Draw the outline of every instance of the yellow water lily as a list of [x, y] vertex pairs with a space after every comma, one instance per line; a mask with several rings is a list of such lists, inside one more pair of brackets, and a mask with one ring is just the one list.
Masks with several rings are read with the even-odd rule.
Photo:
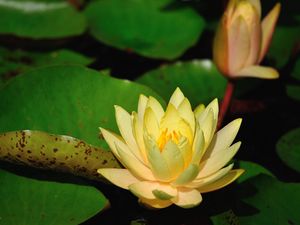
[[165, 112], [159, 101], [154, 98], [141, 95], [139, 99], [137, 112], [129, 113], [119, 106], [115, 106], [116, 120], [121, 136], [100, 128], [103, 136], [114, 154], [123, 165], [125, 169], [108, 168], [98, 169], [98, 172], [114, 184], [122, 188], [129, 190], [138, 197], [140, 202], [154, 208], [164, 208], [174, 204], [184, 208], [196, 207], [202, 200], [201, 193], [217, 190], [231, 183], [243, 173], [243, 169], [233, 169], [233, 163], [227, 165], [240, 147], [240, 141], [232, 145], [241, 123], [241, 119], [236, 119], [217, 132], [216, 128], [218, 117], [218, 102], [216, 98], [206, 107], [200, 104], [193, 112], [189, 101], [178, 87], [171, 97]]
[[246, 76], [251, 77], [265, 78], [269, 79], [278, 78], [279, 74], [275, 69], [258, 65], [264, 57], [270, 44], [276, 23], [280, 10], [280, 5], [278, 2], [271, 11], [267, 15], [261, 22], [261, 5], [260, 0], [230, 0], [221, 20], [215, 36], [213, 47], [213, 55], [214, 61], [221, 72], [226, 76], [231, 78], [244, 77]]

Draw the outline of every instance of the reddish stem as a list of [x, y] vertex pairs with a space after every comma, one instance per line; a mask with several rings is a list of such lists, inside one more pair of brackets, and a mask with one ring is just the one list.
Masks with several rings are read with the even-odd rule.
[[80, 1], [78, 0], [68, 0], [69, 4], [70, 4], [76, 9], [80, 9], [81, 5]]
[[230, 105], [232, 99], [232, 95], [234, 90], [234, 82], [232, 80], [228, 80], [225, 92], [222, 103], [220, 108], [218, 122], [217, 129], [219, 130]]

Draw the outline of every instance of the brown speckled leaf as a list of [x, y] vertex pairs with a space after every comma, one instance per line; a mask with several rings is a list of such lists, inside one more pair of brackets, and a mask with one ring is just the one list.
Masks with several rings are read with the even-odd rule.
[[103, 150], [88, 144], [81, 140], [69, 136], [49, 134], [45, 132], [37, 131], [24, 130], [22, 131], [9, 132], [0, 134], [0, 159], [12, 162], [19, 164], [23, 164], [39, 168], [56, 170], [71, 173], [91, 179], [102, 179], [97, 172], [97, 168], [112, 167], [120, 167], [120, 165], [111, 152]]

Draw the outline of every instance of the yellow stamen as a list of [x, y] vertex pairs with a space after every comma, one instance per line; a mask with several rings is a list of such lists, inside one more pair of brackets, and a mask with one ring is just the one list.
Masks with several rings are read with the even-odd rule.
[[163, 131], [162, 131], [157, 141], [158, 146], [161, 151], [162, 151], [166, 143], [170, 140], [172, 140], [174, 143], [178, 144], [179, 140], [181, 135], [175, 131], [173, 130], [172, 132], [168, 132], [168, 128], [167, 128]]

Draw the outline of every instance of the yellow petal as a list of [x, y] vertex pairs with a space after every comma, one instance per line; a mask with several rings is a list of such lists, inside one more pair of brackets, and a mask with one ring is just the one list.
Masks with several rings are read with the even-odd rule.
[[247, 23], [244, 18], [240, 15], [235, 19], [228, 29], [229, 29], [229, 57], [228, 55], [229, 63], [229, 74], [235, 76], [236, 76], [236, 72], [243, 68], [244, 64], [245, 64], [249, 54], [250, 50], [250, 36]]
[[150, 107], [148, 107], [145, 112], [144, 121], [144, 128], [147, 132], [149, 134], [155, 139], [158, 139], [159, 137], [160, 132], [159, 127], [159, 120], [158, 122], [154, 112], [153, 111]]
[[125, 141], [118, 135], [112, 132], [110, 132], [105, 129], [100, 127], [100, 131], [103, 136], [103, 137], [109, 146], [109, 147], [113, 153], [118, 159], [120, 162], [120, 157], [115, 145], [115, 143], [118, 143], [118, 145], [127, 145], [123, 142]]
[[197, 126], [194, 139], [193, 148], [193, 153], [192, 160], [191, 162], [195, 164], [199, 165], [199, 163], [204, 153], [205, 147], [204, 149], [205, 143], [205, 141], [203, 133], [200, 127], [201, 126]]
[[235, 138], [241, 125], [242, 119], [239, 118], [231, 122], [224, 127], [215, 134], [212, 140], [205, 153], [202, 160], [205, 160], [210, 157], [222, 150], [226, 149], [227, 148], [231, 145]]
[[142, 156], [143, 160], [145, 163], [146, 165], [148, 162], [145, 147], [143, 136], [144, 131], [143, 130], [143, 124], [138, 117], [137, 113], [133, 112], [132, 117], [133, 115], [133, 124], [134, 136], [138, 145], [138, 147]]
[[177, 109], [181, 103], [184, 99], [184, 95], [180, 89], [180, 88], [177, 87], [171, 97], [169, 103], [170, 103]]
[[162, 155], [155, 141], [149, 135], [145, 134], [144, 135], [144, 139], [147, 150], [147, 153], [149, 164], [153, 173], [157, 180], [164, 182], [169, 182], [173, 178], [171, 172], [165, 159]]
[[177, 109], [181, 117], [189, 124], [191, 128], [193, 133], [194, 133], [195, 127], [195, 117], [191, 107], [191, 105], [188, 99], [186, 98], [184, 98], [180, 105], [178, 107], [178, 109]]
[[176, 196], [177, 196], [177, 189], [170, 186], [170, 185], [157, 182], [150, 182], [145, 181], [141, 182], [135, 183], [129, 186], [129, 190], [135, 195], [139, 198], [146, 199], [151, 199], [168, 200]]
[[156, 120], [159, 122], [163, 116], [164, 115], [164, 111], [160, 103], [154, 98], [150, 96], [148, 100], [147, 107], [150, 107], [154, 113], [156, 117]]
[[177, 177], [179, 173], [180, 173], [183, 171], [184, 167], [184, 159], [180, 149], [177, 146], [174, 142], [170, 140], [170, 141], [167, 142], [164, 148], [161, 153], [163, 158], [164, 158], [171, 173], [172, 178], [173, 177]]
[[180, 150], [184, 160], [184, 167], [187, 167], [190, 163], [193, 155], [193, 151], [189, 142], [186, 137], [181, 137], [179, 140], [178, 144], [177, 145]]
[[133, 124], [131, 115], [121, 107], [119, 106], [115, 106], [116, 116], [116, 121], [121, 134], [121, 135], [125, 141], [128, 146], [130, 151], [140, 160], [142, 160], [142, 157], [136, 142], [135, 138], [133, 134]]
[[129, 170], [125, 169], [106, 168], [102, 168], [97, 170], [97, 172], [103, 176], [108, 180], [115, 185], [124, 189], [128, 189], [129, 185], [131, 185], [138, 182], [141, 182], [141, 180], [134, 176]]
[[199, 122], [199, 125], [203, 133], [204, 139], [204, 147], [206, 150], [206, 148], [209, 144], [213, 136], [214, 130], [214, 124], [215, 126], [214, 120], [213, 113], [211, 109], [210, 109], [206, 115], [205, 119], [201, 122]]
[[146, 96], [142, 95], [140, 95], [138, 103], [138, 116], [141, 122], [143, 122], [143, 120], [145, 112], [146, 107], [148, 100], [148, 98]]
[[228, 19], [226, 13], [222, 18], [219, 25], [218, 26], [213, 42], [213, 60], [216, 65], [221, 72], [221, 73], [225, 75], [229, 75], [229, 64], [228, 60], [229, 60], [228, 32], [227, 27]]
[[178, 188], [178, 197], [174, 199], [172, 199], [170, 200], [174, 202], [173, 203], [183, 208], [191, 208], [196, 206], [200, 204], [202, 200], [202, 196], [201, 195], [198, 191], [194, 189], [182, 188]]
[[158, 209], [165, 208], [173, 204], [174, 203], [169, 200], [165, 200], [153, 199], [149, 199], [139, 198], [139, 202], [143, 205], [149, 208], [153, 208]]
[[214, 120], [217, 120], [218, 118], [219, 108], [218, 104], [218, 100], [216, 99], [215, 99], [209, 103], [206, 108], [204, 106], [200, 106], [200, 104], [197, 108], [199, 107], [201, 109], [195, 109], [198, 111], [195, 111], [195, 117], [197, 121], [201, 124], [206, 118], [208, 113], [211, 111], [213, 112], [213, 116]]
[[142, 162], [133, 155], [131, 151], [130, 151], [124, 146], [118, 145], [116, 142], [116, 148], [119, 154], [121, 162], [133, 175], [144, 180], [149, 180], [151, 181], [156, 180], [151, 170]]
[[[250, 40], [250, 45], [249, 54], [245, 63], [243, 66], [244, 67], [245, 67], [256, 64], [256, 63], [258, 60], [259, 55], [261, 47], [262, 30], [261, 28], [260, 17], [257, 11], [258, 10], [253, 10], [253, 14], [251, 24], [251, 26], [249, 30]], [[242, 48], [241, 51], [243, 51]]]
[[278, 72], [274, 69], [270, 67], [258, 66], [251, 66], [244, 68], [236, 73], [236, 76], [243, 77], [255, 77], [263, 79], [275, 79], [279, 77], [279, 76]]
[[191, 188], [199, 188], [205, 185], [207, 185], [214, 182], [219, 179], [226, 175], [232, 168], [233, 166], [233, 164], [230, 164], [230, 165], [224, 168], [209, 176], [203, 178], [197, 179], [197, 178], [190, 182], [189, 184], [185, 185], [186, 187]]
[[241, 144], [241, 142], [238, 142], [236, 143], [227, 149], [219, 151], [218, 153], [211, 157], [200, 163], [199, 168], [200, 166], [200, 171], [197, 177], [197, 179], [199, 179], [210, 175], [214, 173], [226, 165], [232, 158], [237, 152]]
[[191, 128], [187, 122], [181, 118], [179, 113], [176, 109], [172, 104], [169, 104], [168, 106], [165, 114], [161, 121], [160, 126], [160, 133], [161, 133], [166, 130], [171, 133], [173, 131], [175, 131], [183, 136], [188, 138], [189, 142], [192, 143], [193, 139], [193, 134]]
[[272, 37], [275, 27], [280, 11], [281, 6], [280, 3], [277, 3], [274, 7], [267, 15], [263, 20], [262, 23], [262, 40], [260, 53], [259, 58], [257, 63], [260, 63], [264, 57], [269, 47]]
[[200, 104], [195, 108], [194, 112], [195, 118], [199, 118], [202, 113], [202, 111], [203, 113], [205, 109], [205, 105], [204, 104]]
[[195, 164], [190, 164], [179, 176], [173, 183], [172, 181], [172, 185], [179, 186], [183, 186], [188, 183], [189, 183], [196, 178], [199, 172], [199, 166]]
[[244, 171], [243, 169], [235, 169], [237, 170], [232, 170], [226, 175], [220, 179], [214, 182], [203, 186], [197, 189], [200, 193], [204, 193], [209, 192], [220, 189], [228, 185], [238, 178]]
[[261, 5], [260, 0], [248, 0], [254, 7], [257, 13], [259, 18], [261, 18]]

